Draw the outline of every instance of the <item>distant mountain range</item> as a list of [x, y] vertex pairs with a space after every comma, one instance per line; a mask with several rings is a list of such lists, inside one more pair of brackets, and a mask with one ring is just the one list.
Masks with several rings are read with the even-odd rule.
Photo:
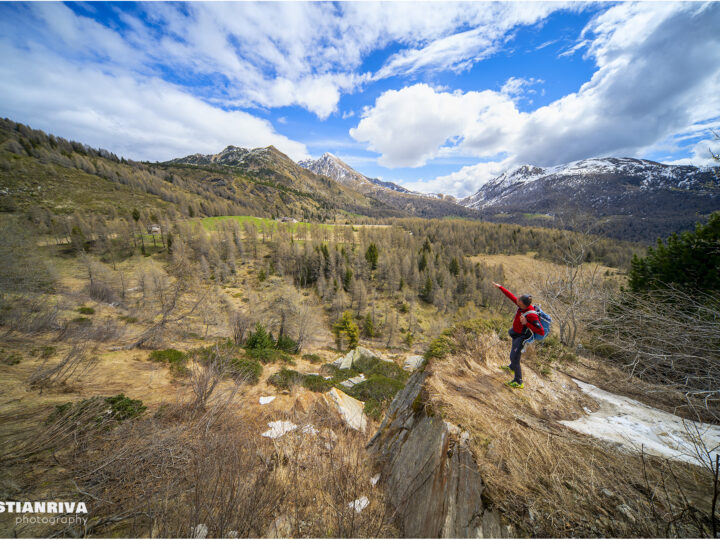
[[459, 201], [463, 205], [478, 210], [484, 219], [522, 223], [561, 225], [579, 217], [586, 227], [589, 220], [594, 221], [593, 228], [599, 233], [619, 238], [645, 241], [677, 231], [692, 228], [695, 222], [720, 209], [720, 179], [716, 170], [698, 168], [691, 166], [673, 166], [646, 160], [610, 157], [601, 159], [589, 159], [547, 168], [525, 165], [511, 169], [484, 185], [474, 194]]
[[711, 212], [720, 210], [720, 169], [665, 165], [653, 161], [624, 158], [589, 159], [547, 168], [526, 165], [511, 169], [481, 187], [475, 194], [458, 201], [450, 196], [415, 193], [397, 184], [367, 177], [328, 152], [316, 160], [306, 160], [298, 164], [273, 146], [251, 149], [229, 146], [217, 154], [194, 154], [162, 163], [140, 163], [121, 159], [109, 152], [46, 134], [6, 119], [0, 119], [0, 212], [44, 208], [53, 213], [67, 213], [70, 209], [113, 214], [138, 208], [174, 208], [185, 216], [236, 214], [289, 216], [312, 221], [334, 220], [345, 216], [445, 218], [458, 217], [527, 225], [578, 228], [621, 239], [651, 243], [658, 237], [693, 228], [696, 222], [705, 220]]
[[[316, 160], [302, 160], [298, 162], [300, 166], [316, 173], [324, 175], [351, 187], [357, 188], [368, 183], [402, 193], [414, 193], [409, 190], [392, 182], [367, 177], [358, 172], [353, 169], [339, 158], [330, 153], [326, 153]], [[418, 193], [413, 194], [422, 195]]]

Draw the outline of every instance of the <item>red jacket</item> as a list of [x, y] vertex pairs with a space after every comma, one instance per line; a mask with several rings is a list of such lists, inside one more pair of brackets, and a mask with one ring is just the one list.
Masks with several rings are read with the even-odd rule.
[[[526, 314], [527, 327], [529, 327], [532, 332], [544, 336], [545, 332], [540, 322], [539, 316], [535, 313]], [[523, 333], [525, 329], [525, 324], [524, 326], [520, 319], [521, 314], [535, 309], [531, 304], [528, 308], [522, 309], [518, 307], [513, 322], [513, 330], [518, 333]], [[509, 291], [501, 285], [499, 288], [513, 303], [517, 305], [517, 298]]]

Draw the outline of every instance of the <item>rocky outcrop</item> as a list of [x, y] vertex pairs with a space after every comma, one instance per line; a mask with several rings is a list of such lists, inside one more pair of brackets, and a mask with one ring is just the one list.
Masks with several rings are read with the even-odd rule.
[[408, 356], [405, 361], [403, 365], [403, 369], [407, 371], [413, 371], [420, 368], [423, 364], [425, 360], [423, 356], [415, 355], [413, 356]]
[[332, 388], [330, 391], [324, 394], [325, 401], [338, 412], [343, 421], [351, 428], [364, 433], [367, 427], [367, 418], [364, 413], [364, 403], [348, 395], [336, 388]]
[[332, 364], [340, 369], [351, 369], [355, 363], [363, 359], [368, 359], [375, 358], [379, 360], [392, 363], [392, 361], [373, 351], [360, 346], [350, 351], [345, 355], [338, 358]]
[[396, 395], [378, 431], [368, 444], [368, 449], [377, 459], [391, 501], [400, 516], [405, 537], [480, 538], [494, 538], [507, 536], [507, 529], [501, 525], [499, 514], [487, 505], [483, 497], [484, 485], [473, 456], [467, 443], [468, 434], [443, 420], [440, 416], [426, 413], [421, 394], [428, 372], [416, 371], [410, 378], [405, 388]]

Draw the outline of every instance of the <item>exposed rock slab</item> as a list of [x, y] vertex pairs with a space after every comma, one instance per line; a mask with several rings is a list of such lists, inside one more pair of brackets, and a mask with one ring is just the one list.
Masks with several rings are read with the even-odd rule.
[[336, 388], [332, 388], [331, 390], [324, 394], [327, 403], [335, 408], [345, 423], [351, 428], [364, 433], [367, 427], [367, 418], [364, 413], [364, 403], [348, 395]]
[[358, 384], [366, 380], [364, 374], [361, 374], [357, 376], [346, 380], [341, 382], [340, 384], [345, 387], [347, 388], [351, 388], [357, 384]]
[[384, 357], [378, 353], [364, 347], [360, 347], [360, 346], [348, 352], [347, 354], [336, 359], [332, 364], [340, 369], [349, 369], [353, 367], [354, 363], [364, 358], [375, 358], [382, 361], [389, 362], [393, 362], [393, 361]]
[[498, 512], [486, 506], [482, 498], [484, 485], [467, 442], [467, 435], [438, 416], [429, 416], [419, 404], [419, 397], [428, 372], [417, 371], [410, 378], [406, 386], [395, 397], [378, 431], [367, 446], [380, 462], [390, 499], [401, 518], [405, 537], [477, 538], [482, 537], [502, 537], [504, 532]]

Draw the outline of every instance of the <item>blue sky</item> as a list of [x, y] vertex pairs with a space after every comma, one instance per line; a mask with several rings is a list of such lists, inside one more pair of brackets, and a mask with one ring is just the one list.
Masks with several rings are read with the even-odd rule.
[[547, 166], [598, 156], [632, 156], [679, 164], [708, 165], [709, 148], [718, 149], [710, 131], [720, 126], [720, 3], [540, 3], [320, 2], [264, 3], [0, 3], [0, 115], [134, 159], [164, 160], [197, 152], [214, 154], [229, 144], [248, 147], [274, 145], [296, 160], [332, 152], [366, 175], [398, 182], [412, 189], [464, 196], [509, 168], [526, 163]]

